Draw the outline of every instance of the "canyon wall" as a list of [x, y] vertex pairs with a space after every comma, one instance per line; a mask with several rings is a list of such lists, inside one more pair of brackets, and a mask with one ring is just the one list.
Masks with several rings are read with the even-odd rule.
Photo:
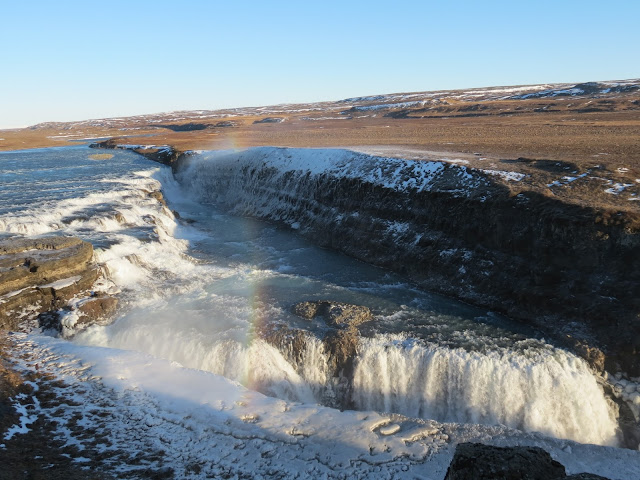
[[284, 224], [317, 243], [362, 260], [407, 275], [421, 287], [490, 308], [541, 329], [553, 342], [568, 347], [587, 359], [596, 370], [624, 371], [633, 376], [640, 375], [640, 240], [638, 215], [577, 205], [532, 190], [514, 194], [508, 183], [517, 181], [506, 172], [484, 171], [446, 162], [382, 158], [340, 149], [295, 149], [263, 147], [240, 151], [177, 154], [169, 149], [161, 159], [152, 149], [153, 159], [171, 165], [178, 180], [200, 201], [221, 205], [238, 215], [252, 216]]

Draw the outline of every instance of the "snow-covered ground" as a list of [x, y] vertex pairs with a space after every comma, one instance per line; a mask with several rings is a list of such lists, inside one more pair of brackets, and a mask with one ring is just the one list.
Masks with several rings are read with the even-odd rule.
[[[293, 403], [265, 396], [213, 373], [196, 370], [138, 352], [78, 345], [64, 340], [40, 335], [14, 334], [16, 357], [23, 353], [20, 363], [22, 369], [48, 374], [65, 382], [66, 387], [51, 385], [59, 402], [54, 408], [43, 408], [25, 396], [15, 399], [18, 410], [24, 412], [20, 422], [2, 441], [25, 432], [36, 415], [42, 415], [59, 423], [57, 435], [80, 450], [77, 464], [84, 465], [97, 454], [104, 454], [104, 466], [113, 472], [129, 475], [143, 469], [172, 469], [174, 478], [208, 478], [224, 476], [246, 478], [415, 478], [439, 480], [443, 478], [457, 442], [476, 441], [498, 445], [530, 445], [543, 447], [571, 473], [587, 471], [618, 480], [640, 478], [640, 454], [633, 451], [551, 439], [535, 433], [528, 434], [501, 426], [443, 423], [369, 411], [341, 411], [312, 404]], [[85, 431], [95, 432], [87, 437]]]

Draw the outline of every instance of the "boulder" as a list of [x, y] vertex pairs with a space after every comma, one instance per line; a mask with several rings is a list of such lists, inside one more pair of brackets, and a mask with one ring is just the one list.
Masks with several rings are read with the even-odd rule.
[[454, 456], [445, 476], [445, 480], [551, 480], [565, 478], [566, 474], [564, 466], [550, 457], [549, 453], [538, 447], [508, 447], [504, 448], [475, 443], [464, 443], [457, 446]]
[[330, 301], [308, 301], [295, 304], [292, 308], [292, 312], [296, 315], [310, 320], [318, 316], [322, 317], [327, 325], [334, 327], [341, 326], [357, 326], [365, 322], [372, 320], [373, 316], [369, 308], [362, 306]]
[[476, 443], [463, 443], [458, 445], [453, 458], [445, 476], [445, 480], [565, 480], [609, 480], [604, 477], [587, 473], [567, 476], [564, 466], [551, 458], [549, 453], [538, 447], [517, 446], [513, 447], [498, 447]]
[[112, 316], [116, 310], [118, 302], [117, 298], [105, 295], [99, 295], [87, 298], [79, 302], [76, 308], [80, 315], [81, 323], [93, 323], [97, 321], [104, 320]]
[[77, 330], [92, 324], [110, 319], [116, 311], [118, 300], [114, 297], [97, 293], [65, 307], [59, 310], [51, 310], [41, 313], [38, 317], [38, 323], [41, 328], [46, 329], [52, 329], [62, 333], [66, 336], [72, 335]]
[[284, 121], [285, 119], [281, 117], [266, 117], [260, 120], [256, 120], [252, 123], [256, 124], [269, 123], [280, 123]]

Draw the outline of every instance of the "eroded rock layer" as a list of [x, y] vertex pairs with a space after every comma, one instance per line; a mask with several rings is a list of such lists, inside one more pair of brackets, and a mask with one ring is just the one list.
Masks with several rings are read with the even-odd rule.
[[91, 291], [100, 274], [99, 268], [92, 263], [93, 251], [92, 245], [76, 237], [62, 237], [58, 236], [34, 239], [28, 238], [15, 238], [0, 242], [0, 330], [17, 330], [22, 321], [40, 316], [40, 323], [44, 326], [61, 329], [61, 316], [66, 312], [74, 311], [73, 327], [77, 322], [84, 323], [106, 318], [114, 313], [117, 302], [115, 298]]

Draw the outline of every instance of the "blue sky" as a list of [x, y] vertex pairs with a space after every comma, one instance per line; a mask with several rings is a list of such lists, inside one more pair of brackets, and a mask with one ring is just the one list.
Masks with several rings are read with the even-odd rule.
[[3, 2], [0, 32], [0, 128], [20, 127], [46, 121], [65, 121], [186, 109], [209, 109], [337, 99], [371, 94], [484, 86], [640, 78], [640, 1], [612, 2], [578, 1], [385, 1], [188, 1], [59, 1]]

